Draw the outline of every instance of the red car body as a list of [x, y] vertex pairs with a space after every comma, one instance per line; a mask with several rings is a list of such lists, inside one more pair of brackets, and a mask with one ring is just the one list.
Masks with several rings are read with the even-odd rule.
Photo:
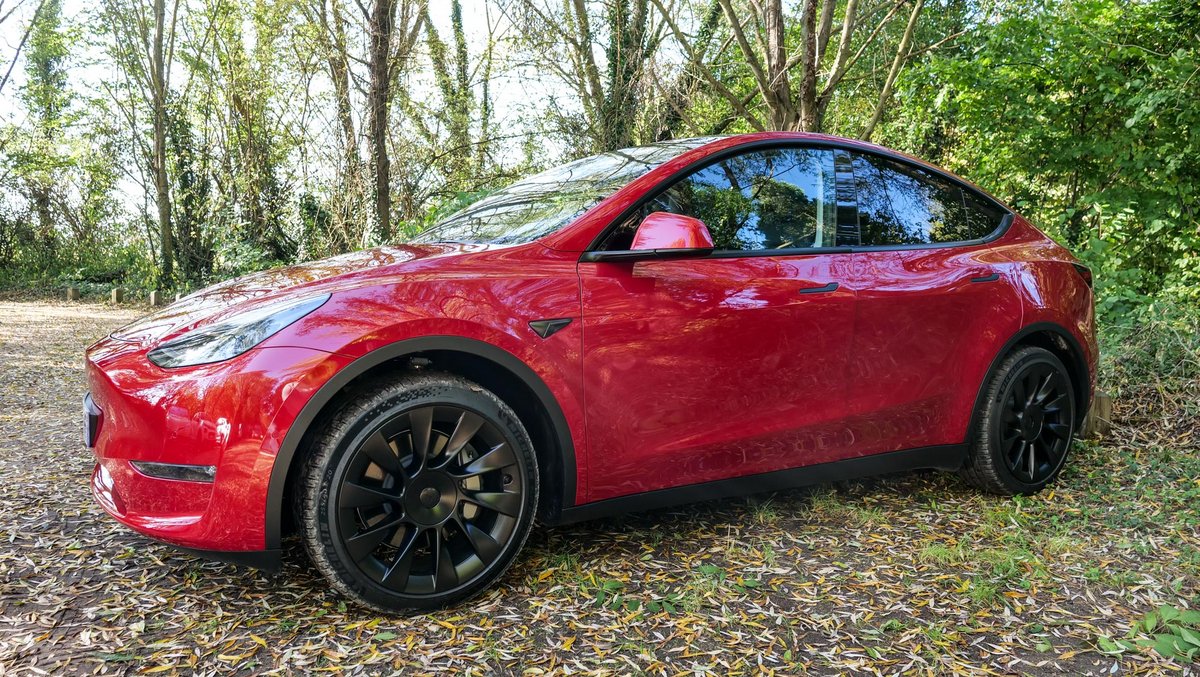
[[[654, 260], [629, 264], [589, 260], [588, 252], [607, 225], [669, 178], [722, 153], [764, 143], [812, 143], [867, 150], [938, 172], [917, 160], [867, 144], [807, 134], [768, 133], [722, 138], [680, 154], [626, 185], [564, 227], [534, 242], [513, 246], [434, 244], [386, 247], [252, 275], [202, 291], [98, 341], [87, 352], [95, 498], [119, 522], [159, 540], [263, 566], [274, 564], [289, 517], [289, 480], [315, 421], [356, 377], [417, 354], [464, 373], [514, 403], [538, 449], [544, 489], [539, 514], [548, 522], [571, 521], [608, 512], [795, 484], [804, 469], [811, 480], [915, 467], [954, 468], [960, 461], [981, 385], [998, 357], [1020, 340], [1054, 348], [1073, 372], [1081, 412], [1091, 396], [1097, 356], [1091, 287], [1068, 252], [1015, 213], [992, 239], [948, 246], [847, 248], [831, 252]], [[154, 346], [265, 299], [320, 291], [331, 296], [322, 306], [233, 360], [165, 370], [146, 359]], [[147, 476], [130, 461], [216, 466], [213, 482], [181, 481]], [[550, 319], [572, 320], [544, 339], [532, 324]]]

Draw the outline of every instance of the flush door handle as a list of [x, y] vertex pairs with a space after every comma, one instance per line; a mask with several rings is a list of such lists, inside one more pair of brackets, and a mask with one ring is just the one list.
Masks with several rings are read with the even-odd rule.
[[825, 285], [799, 289], [799, 294], [810, 294], [831, 292], [837, 290], [839, 286], [837, 282], [831, 282]]

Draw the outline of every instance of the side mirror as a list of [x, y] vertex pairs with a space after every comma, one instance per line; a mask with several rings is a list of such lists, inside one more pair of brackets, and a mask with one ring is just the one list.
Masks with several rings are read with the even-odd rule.
[[637, 229], [631, 248], [633, 250], [657, 250], [661, 249], [678, 250], [703, 250], [707, 253], [713, 250], [714, 244], [710, 233], [704, 223], [698, 219], [692, 217], [664, 212], [653, 212], [645, 217]]
[[715, 249], [710, 232], [702, 221], [692, 217], [664, 212], [653, 212], [645, 217], [637, 228], [630, 250], [622, 251], [597, 251], [585, 253], [581, 260], [599, 262], [633, 261], [654, 259], [707, 256]]

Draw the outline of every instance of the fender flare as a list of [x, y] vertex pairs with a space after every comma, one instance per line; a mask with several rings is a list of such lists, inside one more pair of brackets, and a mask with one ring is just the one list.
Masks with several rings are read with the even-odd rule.
[[398, 341], [370, 352], [358, 358], [339, 371], [314, 393], [289, 428], [275, 456], [268, 485], [264, 530], [265, 546], [268, 550], [281, 548], [284, 498], [288, 476], [301, 442], [322, 410], [354, 379], [386, 362], [414, 354], [434, 350], [462, 352], [489, 360], [513, 374], [534, 394], [548, 415], [560, 452], [563, 508], [574, 506], [576, 487], [576, 469], [575, 450], [566, 417], [550, 389], [536, 373], [520, 359], [507, 351], [486, 342], [457, 336], [426, 336]]
[[1077, 427], [1082, 423], [1089, 406], [1089, 387], [1091, 375], [1082, 346], [1076, 338], [1065, 326], [1052, 322], [1038, 322], [1023, 327], [1007, 340], [993, 358], [979, 386], [973, 407], [968, 431], [964, 443], [970, 444], [971, 436], [977, 425], [980, 411], [990, 379], [1002, 361], [1018, 343], [1032, 334], [1048, 332], [1060, 337], [1066, 342], [1071, 353], [1075, 373], [1082, 376], [1082, 383], [1073, 383], [1078, 407], [1075, 422]]

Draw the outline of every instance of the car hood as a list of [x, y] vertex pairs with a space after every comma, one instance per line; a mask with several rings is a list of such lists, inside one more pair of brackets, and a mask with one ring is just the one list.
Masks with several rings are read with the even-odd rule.
[[422, 260], [488, 250], [489, 245], [453, 244], [388, 246], [354, 252], [321, 260], [257, 272], [216, 284], [198, 291], [115, 331], [110, 335], [113, 339], [147, 345], [195, 327], [254, 307], [259, 299], [265, 302], [296, 294], [319, 294], [360, 285], [394, 275], [401, 275]]

